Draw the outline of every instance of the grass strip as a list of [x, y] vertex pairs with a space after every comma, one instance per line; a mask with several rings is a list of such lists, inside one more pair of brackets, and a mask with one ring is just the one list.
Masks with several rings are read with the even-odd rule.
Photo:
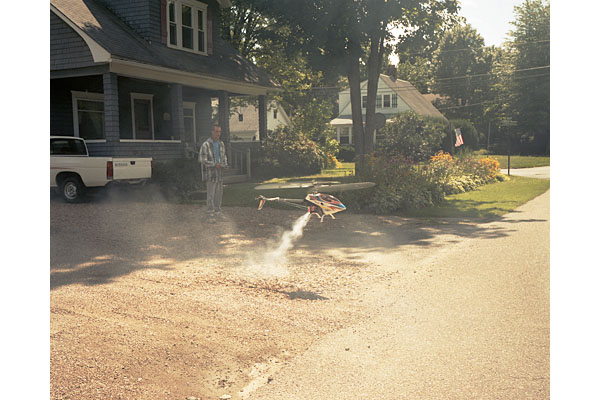
[[403, 216], [429, 218], [474, 218], [491, 218], [503, 215], [512, 211], [521, 205], [546, 192], [550, 186], [550, 180], [512, 176], [508, 180], [485, 185], [473, 191], [448, 196], [443, 204], [425, 209], [413, 210], [403, 213]]

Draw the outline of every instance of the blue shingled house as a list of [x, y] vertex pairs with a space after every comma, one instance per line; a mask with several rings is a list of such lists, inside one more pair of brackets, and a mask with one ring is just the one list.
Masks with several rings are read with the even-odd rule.
[[[217, 118], [222, 127], [222, 137], [231, 153], [229, 142], [229, 100], [232, 96], [251, 95], [259, 97], [259, 119], [262, 139], [266, 134], [267, 118], [266, 94], [280, 87], [265, 72], [243, 57], [219, 36], [221, 8], [232, 6], [228, 0], [68, 0], [51, 0], [50, 27], [51, 112], [50, 135], [73, 135], [86, 139], [91, 155], [153, 157], [156, 161], [183, 157], [209, 136], [211, 122]], [[214, 115], [211, 104], [212, 99], [218, 99], [218, 115]]]

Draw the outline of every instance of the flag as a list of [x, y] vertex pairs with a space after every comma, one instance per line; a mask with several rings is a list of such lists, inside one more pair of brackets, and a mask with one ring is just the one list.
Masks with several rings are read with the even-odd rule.
[[461, 131], [460, 128], [456, 128], [455, 131], [456, 136], [456, 140], [455, 147], [459, 147], [459, 146], [464, 144], [462, 137]]

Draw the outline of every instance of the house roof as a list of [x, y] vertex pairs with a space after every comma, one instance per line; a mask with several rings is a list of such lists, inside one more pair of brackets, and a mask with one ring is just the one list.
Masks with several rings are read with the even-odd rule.
[[380, 77], [410, 108], [418, 114], [433, 117], [444, 118], [443, 114], [433, 106], [431, 102], [422, 94], [408, 81], [393, 79], [387, 75], [381, 74]]
[[132, 65], [159, 68], [163, 71], [179, 71], [192, 75], [209, 76], [244, 85], [259, 87], [266, 89], [277, 89], [280, 85], [269, 77], [267, 73], [242, 56], [232, 47], [216, 34], [213, 39], [213, 54], [209, 56], [201, 55], [170, 48], [162, 43], [153, 43], [145, 40], [136, 32], [103, 5], [93, 0], [51, 0], [51, 9], [79, 33], [90, 47], [95, 47], [108, 56], [103, 60], [109, 63], [128, 63]]

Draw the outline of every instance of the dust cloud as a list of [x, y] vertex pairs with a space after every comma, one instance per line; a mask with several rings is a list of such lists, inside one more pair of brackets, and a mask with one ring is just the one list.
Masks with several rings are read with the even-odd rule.
[[290, 274], [286, 267], [288, 251], [292, 248], [295, 242], [302, 237], [304, 229], [310, 220], [311, 214], [307, 213], [297, 219], [294, 223], [292, 229], [284, 232], [278, 242], [273, 242], [264, 249], [259, 250], [249, 255], [246, 264], [246, 271], [250, 274], [265, 278], [284, 278]]

